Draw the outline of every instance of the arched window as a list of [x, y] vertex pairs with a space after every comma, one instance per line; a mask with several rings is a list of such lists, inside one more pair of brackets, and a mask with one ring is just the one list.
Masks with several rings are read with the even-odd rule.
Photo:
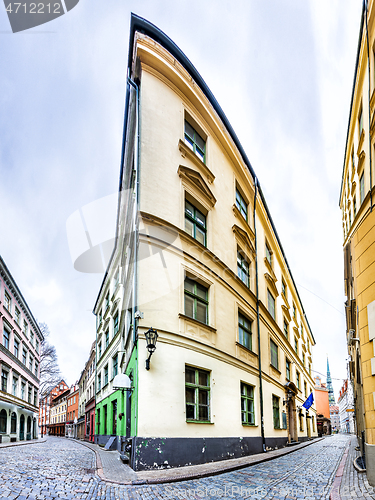
[[6, 410], [2, 409], [0, 413], [0, 433], [6, 433], [7, 431], [7, 414]]
[[11, 433], [16, 433], [17, 431], [17, 417], [15, 412], [14, 411], [11, 415]]
[[27, 432], [28, 434], [31, 433], [31, 419], [30, 415], [27, 419]]

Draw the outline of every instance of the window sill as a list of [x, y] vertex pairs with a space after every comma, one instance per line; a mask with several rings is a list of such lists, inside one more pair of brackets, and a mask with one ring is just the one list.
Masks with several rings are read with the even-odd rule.
[[186, 424], [187, 423], [204, 424], [213, 425], [215, 424], [212, 422], [206, 421], [190, 420], [186, 420]]
[[248, 348], [242, 344], [240, 342], [236, 341], [236, 345], [237, 345], [241, 348], [253, 355], [257, 357], [258, 357], [258, 354], [253, 351], [252, 349]]
[[207, 324], [195, 319], [185, 315], [185, 314], [180, 313], [179, 316], [179, 318], [190, 321], [198, 325], [206, 328], [216, 333], [217, 331], [217, 329]]
[[258, 425], [256, 424], [242, 423], [242, 426], [247, 427], [258, 427]]
[[271, 368], [275, 370], [276, 371], [281, 375], [281, 371], [276, 367], [270, 363]]

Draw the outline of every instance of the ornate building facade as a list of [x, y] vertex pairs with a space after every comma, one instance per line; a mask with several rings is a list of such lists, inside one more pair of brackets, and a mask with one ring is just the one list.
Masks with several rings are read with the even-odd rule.
[[350, 379], [354, 386], [355, 416], [359, 441], [362, 454], [366, 456], [367, 477], [371, 485], [375, 486], [375, 337], [375, 254], [374, 250], [375, 238], [374, 184], [375, 110], [375, 58], [374, 54], [375, 34], [375, 23], [374, 0], [362, 3], [363, 5], [349, 117], [339, 203], [342, 213], [343, 244], [344, 250], [344, 277], [346, 301], [346, 334], [348, 349]]
[[[131, 22], [123, 153], [120, 176], [120, 188], [116, 245], [94, 309], [97, 319], [97, 382], [96, 441], [101, 444], [113, 442], [113, 446], [123, 450], [124, 438], [129, 438], [127, 449], [131, 466], [137, 470], [155, 467], [178, 466], [247, 455], [317, 436], [315, 406], [306, 411], [300, 407], [315, 387], [311, 375], [314, 339], [284, 252], [255, 172], [225, 115], [200, 75], [183, 53], [163, 32], [145, 20], [133, 15]], [[131, 388], [121, 391], [113, 382], [118, 370], [129, 377]]]
[[38, 438], [39, 382], [40, 347], [43, 340], [43, 335], [21, 292], [2, 258], [0, 256], [0, 369], [1, 373], [0, 402], [0, 442], [19, 441]]

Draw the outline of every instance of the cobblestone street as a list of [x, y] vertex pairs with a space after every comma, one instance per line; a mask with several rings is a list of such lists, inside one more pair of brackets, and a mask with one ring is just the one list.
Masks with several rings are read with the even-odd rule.
[[312, 444], [300, 450], [263, 463], [238, 470], [206, 478], [166, 484], [143, 486], [115, 485], [101, 480], [96, 473], [96, 460], [94, 452], [77, 442], [58, 438], [50, 438], [44, 443], [0, 449], [0, 498], [26, 500], [43, 499], [110, 499], [200, 499], [215, 500], [219, 498], [286, 499], [327, 499], [335, 476], [337, 467], [350, 440], [350, 436], [336, 435]]

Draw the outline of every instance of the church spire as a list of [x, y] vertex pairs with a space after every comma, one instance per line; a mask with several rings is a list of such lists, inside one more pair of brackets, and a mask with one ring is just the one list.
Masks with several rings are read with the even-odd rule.
[[329, 391], [329, 405], [333, 405], [335, 404], [335, 400], [331, 377], [329, 365], [328, 356], [327, 357], [327, 387]]

